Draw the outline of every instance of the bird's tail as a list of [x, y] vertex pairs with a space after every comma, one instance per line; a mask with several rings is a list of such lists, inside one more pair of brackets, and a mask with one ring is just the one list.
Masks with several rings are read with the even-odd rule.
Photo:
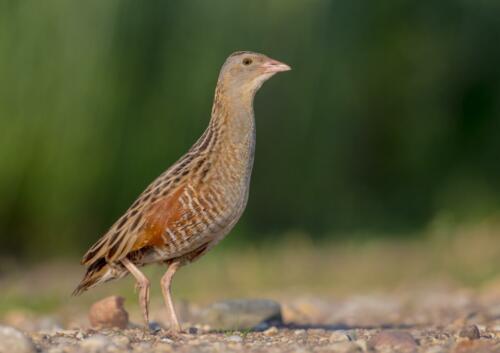
[[113, 279], [116, 278], [116, 271], [108, 264], [104, 258], [100, 258], [89, 266], [83, 278], [77, 287], [72, 294], [74, 296], [82, 294], [85, 291], [98, 285]]

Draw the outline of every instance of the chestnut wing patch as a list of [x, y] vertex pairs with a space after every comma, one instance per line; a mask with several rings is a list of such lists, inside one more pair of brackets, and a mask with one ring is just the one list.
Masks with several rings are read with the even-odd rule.
[[165, 238], [163, 235], [167, 229], [171, 228], [181, 217], [183, 213], [179, 198], [184, 190], [182, 186], [169, 197], [164, 198], [151, 205], [146, 212], [144, 225], [142, 227], [130, 251], [135, 251], [148, 246], [160, 246], [165, 244]]
[[181, 186], [171, 193], [145, 205], [137, 212], [137, 208], [131, 208], [123, 217], [119, 219], [105, 235], [92, 246], [82, 259], [82, 264], [89, 266], [96, 261], [104, 257], [107, 262], [117, 262], [127, 256], [130, 252], [135, 251], [147, 246], [156, 246], [165, 244], [165, 238], [162, 236], [166, 229], [175, 225], [183, 215], [180, 199], [185, 187]]

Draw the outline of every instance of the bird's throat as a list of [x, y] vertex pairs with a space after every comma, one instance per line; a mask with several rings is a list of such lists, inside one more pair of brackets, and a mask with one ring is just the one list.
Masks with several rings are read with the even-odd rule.
[[222, 87], [216, 90], [212, 112], [210, 125], [219, 130], [221, 137], [221, 142], [237, 146], [248, 146], [254, 144], [255, 134], [255, 123], [253, 107], [254, 96], [253, 92], [243, 92], [240, 94], [229, 94]]

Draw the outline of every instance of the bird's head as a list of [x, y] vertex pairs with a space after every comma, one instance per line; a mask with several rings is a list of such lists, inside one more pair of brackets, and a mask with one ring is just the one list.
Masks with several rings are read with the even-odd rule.
[[223, 85], [225, 89], [240, 94], [248, 93], [253, 94], [260, 88], [262, 84], [276, 73], [291, 70], [290, 66], [261, 54], [247, 51], [240, 51], [232, 54], [227, 58], [221, 70], [219, 77], [219, 84]]

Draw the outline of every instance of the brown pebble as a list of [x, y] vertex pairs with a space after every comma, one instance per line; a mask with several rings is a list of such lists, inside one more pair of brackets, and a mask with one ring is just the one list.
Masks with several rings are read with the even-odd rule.
[[465, 327], [459, 332], [459, 336], [462, 337], [467, 338], [471, 340], [479, 339], [480, 337], [480, 332], [478, 327], [476, 326], [478, 325], [469, 325]]
[[89, 319], [90, 323], [93, 328], [112, 328], [114, 327], [123, 329], [127, 327], [128, 323], [128, 314], [124, 307], [124, 298], [117, 296], [111, 296], [94, 303], [91, 307], [89, 313]]
[[279, 331], [278, 330], [275, 326], [273, 326], [271, 327], [262, 333], [264, 333], [264, 335], [269, 336], [273, 336], [277, 335]]
[[369, 342], [369, 346], [375, 350], [385, 350], [389, 349], [407, 353], [414, 352], [417, 350], [417, 344], [415, 340], [412, 335], [407, 332], [401, 331], [382, 331], [377, 334], [371, 338]]
[[498, 352], [497, 347], [493, 347], [495, 346], [489, 342], [485, 342], [477, 340], [472, 341], [470, 340], [465, 340], [458, 343], [452, 352], [455, 353], [487, 353]]

